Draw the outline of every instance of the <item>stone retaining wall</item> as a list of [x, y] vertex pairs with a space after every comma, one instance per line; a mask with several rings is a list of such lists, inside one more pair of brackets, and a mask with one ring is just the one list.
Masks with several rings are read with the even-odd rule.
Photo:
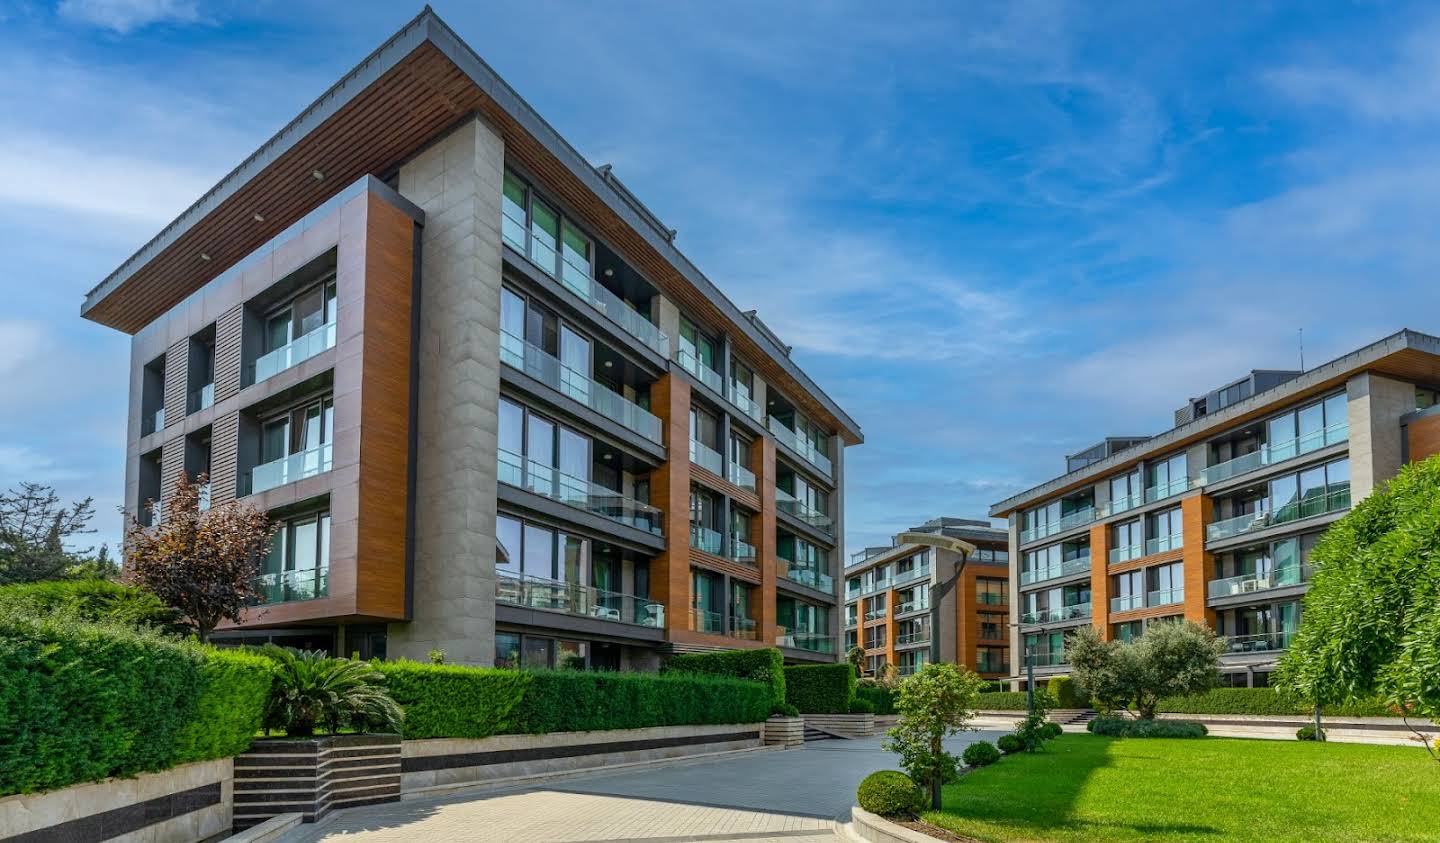
[[400, 799], [401, 763], [401, 740], [398, 735], [368, 734], [299, 739], [264, 739], [254, 741], [248, 752], [235, 757], [234, 829], [238, 831], [261, 823], [280, 814], [301, 813], [305, 822], [313, 822], [333, 809], [393, 801]]
[[194, 843], [229, 831], [232, 805], [232, 759], [227, 758], [184, 765], [163, 772], [142, 774], [132, 779], [109, 779], [41, 793], [13, 795], [0, 799], [0, 839], [8, 843], [46, 843], [59, 840], [68, 843], [96, 843], [120, 838], [158, 843]]
[[867, 737], [875, 734], [875, 716], [872, 712], [862, 714], [803, 714], [802, 717], [806, 726], [846, 737]]
[[804, 719], [800, 717], [784, 717], [776, 716], [768, 719], [763, 725], [763, 743], [768, 746], [778, 746], [789, 747], [802, 746], [804, 742]]

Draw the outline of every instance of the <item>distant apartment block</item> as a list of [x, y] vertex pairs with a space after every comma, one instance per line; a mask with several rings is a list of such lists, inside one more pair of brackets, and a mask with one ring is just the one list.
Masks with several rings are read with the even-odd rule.
[[778, 645], [790, 661], [835, 661], [839, 650], [845, 447], [863, 441], [859, 426], [804, 373], [754, 311], [742, 312], [675, 248], [676, 232], [666, 227], [605, 166], [593, 167], [427, 8], [96, 287], [81, 307], [83, 317], [132, 335], [125, 510], [148, 523], [165, 518], [161, 502], [182, 475], [206, 475], [205, 506], [240, 500], [264, 510], [280, 528], [258, 584], [264, 599], [217, 637], [233, 642], [266, 640], [346, 654], [420, 658], [436, 647], [455, 663], [645, 669], [671, 651]]
[[[845, 570], [845, 651], [858, 645], [865, 650], [864, 672], [875, 677], [892, 665], [900, 676], [910, 675], [934, 660], [964, 665], [988, 679], [1006, 678], [1010, 671], [1008, 561], [1007, 532], [986, 521], [939, 517], [896, 537], [894, 546], [868, 548], [854, 554]], [[944, 539], [958, 539], [975, 549], [959, 551]], [[932, 595], [938, 595], [938, 613], [932, 611]]]
[[1023, 687], [1027, 660], [1038, 680], [1069, 671], [1062, 654], [1067, 631], [1093, 624], [1106, 638], [1131, 639], [1158, 621], [1181, 617], [1211, 627], [1227, 642], [1222, 671], [1229, 686], [1263, 686], [1298, 627], [1311, 573], [1310, 553], [1323, 530], [1407, 462], [1440, 451], [1440, 338], [1406, 330], [1307, 371], [1257, 371], [1187, 402], [1175, 413], [1175, 427], [1157, 436], [1114, 436], [1066, 460], [1067, 473], [993, 505], [990, 515], [1009, 519], [1013, 664], [1010, 680]]

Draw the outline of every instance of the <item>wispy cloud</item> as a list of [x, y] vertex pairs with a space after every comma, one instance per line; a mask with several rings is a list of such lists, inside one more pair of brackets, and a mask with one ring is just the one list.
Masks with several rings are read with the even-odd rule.
[[1334, 54], [1313, 56], [1267, 70], [1261, 78], [1276, 90], [1301, 105], [1322, 107], [1351, 113], [1364, 119], [1392, 123], [1412, 123], [1440, 119], [1440, 52], [1434, 47], [1440, 36], [1440, 19], [1429, 19], [1410, 26], [1394, 41], [1384, 41], [1371, 45], [1360, 60], [1342, 51], [1346, 45], [1334, 45]]
[[205, 175], [191, 168], [169, 164], [161, 160], [131, 157], [86, 147], [72, 146], [52, 138], [6, 136], [0, 129], [0, 202], [110, 217], [160, 226], [171, 220], [209, 186]]
[[197, 23], [200, 18], [195, 0], [61, 0], [57, 10], [61, 17], [74, 21], [107, 29], [122, 35], [147, 26], [159, 23]]

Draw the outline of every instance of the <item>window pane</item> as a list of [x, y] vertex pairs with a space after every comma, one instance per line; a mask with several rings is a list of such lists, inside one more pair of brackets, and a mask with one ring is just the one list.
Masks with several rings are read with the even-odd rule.
[[294, 524], [294, 532], [293, 551], [287, 565], [286, 570], [308, 570], [315, 567], [318, 547], [318, 535], [317, 522], [312, 519]]
[[554, 534], [549, 530], [528, 524], [524, 526], [523, 561], [523, 574], [548, 579], [555, 579], [554, 548]]
[[500, 514], [497, 518], [497, 552], [496, 565], [498, 570], [518, 574], [521, 570], [521, 538], [522, 532], [521, 521]]
[[567, 222], [564, 226], [562, 252], [563, 256], [562, 279], [571, 286], [581, 291], [582, 295], [588, 296], [591, 276], [591, 247], [588, 239]]
[[557, 251], [559, 236], [559, 223], [557, 214], [541, 202], [536, 200], [532, 202], [530, 258], [543, 269], [552, 275], [556, 273]]
[[525, 335], [525, 313], [526, 307], [525, 300], [520, 296], [507, 288], [502, 288], [501, 330], [518, 339], [523, 339]]
[[495, 667], [518, 669], [520, 658], [520, 636], [514, 633], [496, 632], [495, 637]]
[[499, 403], [499, 427], [498, 440], [500, 449], [519, 455], [524, 453], [523, 441], [524, 433], [524, 412], [521, 406], [505, 399], [501, 399]]
[[525, 198], [526, 188], [520, 181], [510, 174], [506, 174], [504, 181], [502, 208], [502, 234], [508, 243], [521, 252], [525, 250]]

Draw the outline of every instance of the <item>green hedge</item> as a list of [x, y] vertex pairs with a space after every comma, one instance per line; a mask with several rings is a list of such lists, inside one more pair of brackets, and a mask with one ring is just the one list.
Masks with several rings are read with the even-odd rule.
[[404, 736], [412, 739], [441, 737], [480, 738], [513, 731], [513, 713], [530, 683], [533, 674], [521, 671], [442, 665], [403, 660], [374, 663], [386, 677], [386, 689], [405, 712]]
[[1027, 693], [1022, 691], [991, 691], [978, 694], [976, 705], [977, 710], [1022, 711], [1027, 710]]
[[686, 673], [722, 676], [760, 681], [771, 688], [773, 706], [777, 707], [786, 703], [786, 688], [782, 652], [776, 648], [733, 650], [712, 653], [680, 654], [670, 657], [665, 666], [665, 671], [669, 673]]
[[755, 723], [765, 720], [772, 711], [771, 688], [756, 681], [689, 674], [658, 675], [631, 673], [557, 671], [530, 671], [529, 683], [514, 713], [512, 727], [515, 733], [537, 733], [639, 728], [652, 726]]
[[1056, 676], [1049, 679], [1046, 688], [1047, 693], [1055, 700], [1056, 707], [1063, 709], [1089, 708], [1089, 700], [1083, 697], [1078, 690], [1073, 678], [1069, 676]]
[[135, 587], [97, 578], [88, 578], [7, 585], [0, 588], [0, 612], [40, 618], [62, 613], [88, 622], [111, 623], [136, 627], [146, 626], [180, 634], [188, 632], [176, 610], [167, 606], [154, 594]]
[[[1311, 714], [1312, 708], [1269, 688], [1215, 688], [1205, 693], [1186, 697], [1175, 697], [1162, 700], [1157, 710], [1164, 713], [1250, 715], [1273, 715], [1290, 716]], [[1397, 716], [1389, 707], [1378, 701], [1366, 703], [1326, 706], [1322, 713], [1332, 716]]]
[[850, 700], [855, 696], [856, 678], [850, 664], [797, 665], [784, 667], [786, 694], [786, 701], [803, 713], [816, 714], [842, 714], [848, 712]]
[[228, 755], [247, 747], [259, 724], [270, 683], [269, 665], [244, 654], [229, 654], [164, 637], [157, 631], [83, 622], [67, 615], [37, 618], [11, 612], [0, 613], [0, 736], [0, 795], [54, 789], [77, 783], [168, 768], [183, 763]]
[[897, 692], [885, 686], [861, 682], [855, 689], [856, 698], [870, 702], [874, 706], [876, 715], [892, 715], [897, 713], [895, 706]]

